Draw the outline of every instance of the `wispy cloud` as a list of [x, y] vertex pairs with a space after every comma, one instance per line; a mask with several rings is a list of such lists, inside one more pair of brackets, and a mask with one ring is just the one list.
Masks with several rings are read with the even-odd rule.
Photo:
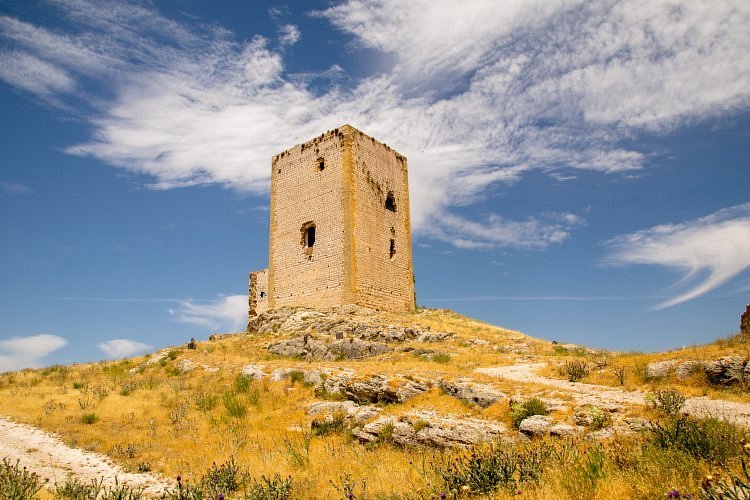
[[229, 296], [220, 296], [216, 300], [208, 302], [198, 302], [191, 300], [179, 301], [180, 308], [168, 310], [178, 321], [205, 327], [215, 331], [238, 331], [246, 327], [247, 315], [247, 295], [233, 295]]
[[12, 338], [5, 340], [0, 340], [0, 372], [16, 370], [22, 368], [37, 367], [41, 365], [44, 357], [61, 348], [68, 344], [64, 338], [55, 335], [45, 334], [40, 334], [32, 336]]
[[105, 353], [109, 358], [118, 359], [128, 357], [151, 350], [153, 347], [144, 343], [126, 339], [114, 339], [100, 343], [96, 346]]
[[661, 225], [615, 238], [607, 242], [611, 252], [605, 262], [618, 265], [644, 264], [657, 265], [674, 269], [682, 273], [682, 278], [675, 286], [685, 290], [659, 304], [656, 308], [667, 308], [696, 298], [726, 283], [750, 267], [750, 202], [718, 211], [708, 216], [684, 223]]
[[0, 192], [10, 195], [21, 196], [28, 195], [34, 193], [34, 190], [30, 187], [23, 184], [18, 183], [6, 182], [0, 182]]
[[[0, 79], [54, 105], [74, 99], [90, 103], [91, 140], [69, 147], [69, 153], [92, 156], [125, 170], [150, 176], [152, 188], [163, 189], [211, 183], [257, 193], [267, 193], [270, 157], [289, 146], [348, 122], [395, 147], [409, 158], [412, 218], [415, 234], [441, 237], [429, 228], [457, 206], [473, 203], [492, 186], [510, 186], [533, 169], [573, 178], [576, 168], [613, 174], [643, 169], [646, 153], [626, 140], [643, 131], [669, 132], [690, 123], [747, 109], [750, 102], [750, 81], [745, 72], [750, 65], [750, 3], [742, 0], [722, 2], [668, 2], [555, 0], [465, 1], [417, 0], [413, 2], [348, 0], [318, 13], [360, 45], [381, 52], [371, 75], [345, 78], [339, 65], [320, 76], [336, 79], [337, 85], [317, 85], [317, 78], [286, 73], [284, 47], [305, 38], [294, 25], [280, 26], [278, 46], [259, 36], [240, 44], [223, 28], [170, 20], [149, 6], [127, 3], [47, 0], [71, 30], [67, 32], [0, 15], [0, 38], [15, 48], [0, 57], [9, 67], [0, 67]], [[542, 235], [515, 237], [519, 241], [556, 242], [568, 237], [575, 224], [550, 223], [544, 214], [531, 214], [527, 221], [469, 220], [478, 225], [472, 232], [513, 227], [516, 233]], [[457, 244], [505, 246], [514, 239], [481, 237], [449, 239]], [[105, 88], [106, 92], [88, 96], [92, 88]], [[544, 247], [545, 243], [522, 244], [516, 247]], [[84, 83], [93, 79], [102, 85], [91, 87]], [[21, 73], [26, 66], [35, 78]]]

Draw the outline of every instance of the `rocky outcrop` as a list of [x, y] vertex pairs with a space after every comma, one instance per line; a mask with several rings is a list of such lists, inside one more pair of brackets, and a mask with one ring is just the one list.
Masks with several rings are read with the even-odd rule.
[[680, 363], [675, 367], [674, 374], [678, 380], [683, 381], [689, 378], [695, 374], [700, 372], [704, 370], [704, 362], [695, 360], [689, 360]]
[[270, 373], [269, 380], [272, 382], [277, 382], [292, 377], [293, 373], [298, 373], [302, 375], [302, 382], [306, 385], [317, 385], [321, 383], [323, 376], [328, 374], [332, 371], [324, 369], [307, 369], [309, 370], [298, 368], [279, 368]]
[[333, 420], [334, 415], [339, 414], [344, 415], [345, 421], [352, 425], [360, 425], [378, 415], [382, 409], [372, 405], [367, 405], [361, 406], [352, 401], [327, 401], [325, 402], [317, 402], [312, 404], [307, 407], [307, 414], [311, 416], [318, 416], [327, 419]]
[[381, 343], [400, 343], [408, 341], [427, 342], [441, 342], [455, 335], [449, 332], [432, 332], [429, 327], [414, 325], [407, 327], [382, 323], [379, 316], [372, 310], [353, 305], [347, 305], [325, 311], [285, 308], [269, 310], [251, 319], [247, 330], [252, 333], [271, 334], [319, 334], [333, 337], [340, 340], [347, 339], [356, 339], [362, 341]]
[[671, 360], [666, 361], [660, 361], [656, 362], [648, 363], [645, 369], [645, 378], [648, 380], [654, 380], [663, 379], [667, 378], [670, 372], [677, 363], [677, 361]]
[[242, 375], [253, 380], [259, 380], [265, 377], [266, 373], [263, 371], [263, 367], [258, 365], [251, 365], [253, 364], [244, 366], [241, 370]]
[[290, 357], [307, 360], [359, 359], [377, 356], [394, 350], [390, 347], [381, 343], [365, 341], [353, 338], [335, 340], [327, 343], [311, 335], [307, 334], [290, 339], [270, 344], [267, 348], [271, 353], [286, 357]]
[[439, 385], [443, 392], [460, 400], [487, 408], [501, 399], [505, 398], [507, 395], [491, 386], [485, 384], [475, 383], [470, 379], [462, 378], [454, 381], [441, 380]]
[[745, 361], [743, 357], [736, 355], [731, 356], [725, 356], [706, 364], [705, 369], [708, 380], [712, 383], [719, 385], [731, 385], [742, 382], [744, 377]]
[[552, 426], [552, 419], [550, 416], [542, 415], [534, 415], [526, 418], [520, 422], [519, 427], [520, 432], [530, 437], [542, 436], [549, 434], [550, 429]]
[[328, 377], [323, 383], [316, 388], [316, 394], [324, 397], [328, 396], [341, 397], [360, 403], [402, 403], [428, 390], [431, 385], [431, 381], [410, 379], [399, 376], [389, 377], [382, 375], [369, 375], [357, 377], [351, 372], [342, 372]]
[[470, 418], [464, 418], [449, 416], [441, 416], [431, 411], [424, 410], [406, 414], [397, 419], [384, 416], [377, 419], [373, 422], [352, 430], [353, 436], [365, 443], [380, 441], [389, 441], [402, 446], [411, 446], [422, 445], [443, 448], [467, 448], [485, 442], [491, 442], [506, 433], [506, 428], [502, 423]]

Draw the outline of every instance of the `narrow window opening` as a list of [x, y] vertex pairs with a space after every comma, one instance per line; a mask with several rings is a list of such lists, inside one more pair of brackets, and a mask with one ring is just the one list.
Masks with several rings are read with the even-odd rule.
[[319, 158], [317, 161], [317, 166], [318, 170], [322, 172], [325, 168], [325, 162], [323, 158]]
[[260, 293], [260, 297], [263, 298], [266, 296], [266, 292], [265, 291], [261, 291]]
[[395, 199], [393, 192], [389, 192], [387, 195], [385, 202], [385, 208], [390, 211], [395, 212], [396, 212], [396, 208]]
[[392, 260], [396, 254], [395, 241], [394, 239], [390, 239], [390, 245], [389, 249], [390, 259]]
[[316, 239], [316, 225], [312, 222], [306, 222], [301, 228], [301, 244], [304, 248], [306, 256], [310, 259], [312, 258], [312, 254]]

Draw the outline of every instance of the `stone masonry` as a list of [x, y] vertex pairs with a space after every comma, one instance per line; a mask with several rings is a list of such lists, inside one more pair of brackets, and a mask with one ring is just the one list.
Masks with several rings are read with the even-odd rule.
[[278, 154], [272, 158], [269, 269], [250, 274], [250, 318], [265, 310], [288, 306], [325, 308], [354, 304], [378, 310], [411, 311], [415, 306], [410, 227], [407, 166], [407, 158], [349, 125], [345, 125]]
[[748, 304], [744, 313], [742, 314], [740, 324], [740, 332], [746, 334], [750, 334], [750, 304]]

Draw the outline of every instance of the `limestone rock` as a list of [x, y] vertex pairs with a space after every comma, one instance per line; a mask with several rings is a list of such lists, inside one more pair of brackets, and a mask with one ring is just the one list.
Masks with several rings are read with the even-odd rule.
[[323, 396], [327, 395], [342, 396], [349, 400], [361, 403], [375, 403], [379, 402], [392, 403], [402, 403], [428, 390], [431, 385], [430, 381], [412, 380], [398, 376], [394, 377], [388, 377], [381, 375], [369, 375], [356, 377], [350, 372], [343, 372], [329, 377], [316, 389], [316, 394]]
[[442, 448], [467, 448], [483, 442], [491, 442], [506, 433], [506, 428], [502, 423], [470, 418], [461, 418], [449, 416], [440, 416], [430, 411], [423, 410], [409, 413], [397, 419], [390, 417], [380, 417], [375, 421], [352, 431], [353, 435], [362, 442], [373, 442], [387, 437], [397, 444], [404, 446], [426, 445]]
[[345, 415], [346, 420], [357, 425], [362, 424], [368, 420], [378, 415], [382, 410], [372, 405], [361, 406], [351, 401], [338, 401], [336, 402], [317, 402], [308, 406], [307, 411], [308, 415], [314, 416], [318, 415], [329, 416], [339, 413]]
[[656, 362], [648, 363], [645, 370], [645, 378], [648, 380], [662, 379], [667, 378], [671, 369], [676, 365], [677, 361], [671, 360], [666, 361], [660, 361]]
[[690, 360], [679, 363], [675, 369], [675, 375], [677, 379], [682, 381], [687, 379], [693, 375], [693, 374], [701, 372], [704, 368], [704, 363], [700, 361], [694, 360]]
[[491, 386], [485, 384], [475, 383], [468, 379], [463, 378], [453, 381], [441, 380], [439, 384], [440, 388], [447, 394], [463, 401], [470, 403], [476, 404], [484, 408], [487, 408], [499, 400], [505, 398], [507, 395]]
[[573, 436], [581, 433], [583, 428], [579, 427], [561, 423], [552, 425], [549, 429], [549, 433], [554, 436], [566, 437], [567, 436]]
[[349, 359], [360, 359], [379, 355], [393, 350], [385, 344], [360, 340], [353, 338], [336, 340], [329, 343], [324, 342], [308, 334], [290, 339], [271, 344], [267, 347], [270, 352], [281, 356], [298, 358], [308, 360], [333, 360], [338, 358]]
[[165, 349], [151, 355], [144, 365], [152, 365], [158, 363], [163, 360], [166, 359], [171, 349]]
[[725, 356], [718, 359], [705, 365], [705, 370], [709, 381], [714, 384], [721, 385], [731, 385], [742, 382], [744, 376], [745, 362], [744, 358], [737, 355]]
[[197, 365], [192, 361], [188, 359], [181, 359], [177, 364], [178, 370], [182, 373], [187, 373], [197, 368]]
[[534, 415], [524, 419], [519, 426], [519, 431], [531, 437], [547, 435], [549, 432], [552, 425], [552, 419], [550, 416], [542, 415]]
[[257, 380], [262, 379], [266, 375], [264, 371], [262, 366], [249, 364], [251, 365], [247, 365], [241, 369], [241, 374], [244, 376], [253, 380]]

